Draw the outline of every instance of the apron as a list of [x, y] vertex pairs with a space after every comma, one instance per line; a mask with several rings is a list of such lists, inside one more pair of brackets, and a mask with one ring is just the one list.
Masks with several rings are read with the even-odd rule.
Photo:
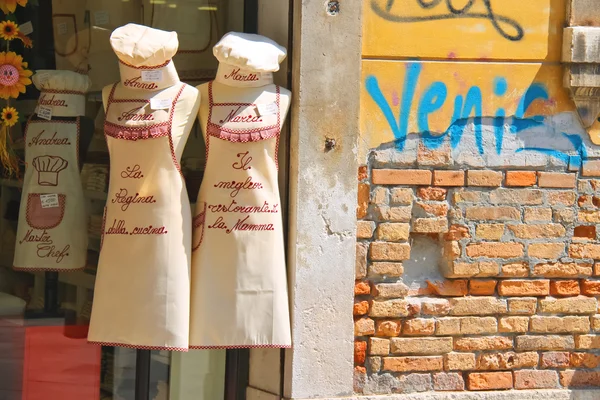
[[190, 349], [270, 347], [281, 348], [291, 347], [291, 341], [282, 220], [277, 175], [277, 154], [280, 130], [280, 91], [277, 85], [275, 102], [269, 115], [257, 116], [255, 104], [213, 102], [212, 81], [209, 85], [209, 109], [206, 133], [206, 166], [193, 221], [192, 288], [190, 338]]
[[71, 271], [83, 269], [86, 265], [88, 241], [85, 201], [80, 176], [79, 158], [80, 118], [69, 120], [55, 120], [29, 119], [25, 129], [25, 153], [26, 169], [23, 184], [23, 190], [18, 222], [17, 237], [13, 267], [18, 270], [39, 271]]
[[165, 108], [152, 110], [147, 99], [115, 99], [116, 83], [109, 94], [106, 109], [105, 133], [110, 156], [110, 179], [107, 205], [104, 212], [101, 246], [88, 341], [96, 344], [145, 349], [187, 351], [189, 335], [189, 273], [191, 254], [191, 213], [187, 193], [173, 145], [172, 130], [174, 111], [185, 84], [164, 90], [154, 97], [167, 101]]

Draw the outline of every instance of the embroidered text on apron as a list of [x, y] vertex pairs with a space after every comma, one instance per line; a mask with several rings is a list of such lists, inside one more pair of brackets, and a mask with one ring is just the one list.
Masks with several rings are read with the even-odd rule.
[[189, 272], [191, 253], [191, 214], [188, 197], [173, 146], [172, 131], [174, 113], [177, 101], [186, 86], [167, 88], [154, 97], [165, 100], [171, 95], [164, 109], [149, 110], [149, 101], [142, 99], [114, 99], [116, 83], [108, 97], [106, 113], [105, 132], [111, 160], [109, 191], [102, 232], [101, 250], [98, 268], [88, 341], [104, 345], [138, 348], [186, 351], [188, 347], [189, 329]]
[[[209, 85], [209, 112], [206, 133], [206, 167], [198, 198], [193, 226], [192, 285], [190, 337], [190, 348], [202, 349], [213, 348], [290, 347], [291, 341], [282, 222], [277, 175], [277, 154], [280, 130], [280, 88], [276, 86], [276, 102], [271, 104], [271, 109], [265, 109], [266, 104], [228, 103], [213, 102], [212, 81]], [[258, 107], [262, 107], [261, 116], [257, 112]]]
[[23, 185], [23, 191], [18, 223], [15, 257], [13, 264], [15, 269], [34, 271], [71, 271], [85, 268], [86, 264], [88, 241], [85, 201], [80, 177], [79, 166], [80, 121], [78, 117], [71, 120], [50, 120], [32, 119], [28, 121], [25, 130], [25, 152], [26, 168]]

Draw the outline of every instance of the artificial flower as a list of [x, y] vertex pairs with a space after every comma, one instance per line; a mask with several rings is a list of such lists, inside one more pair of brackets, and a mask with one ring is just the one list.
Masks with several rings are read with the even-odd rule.
[[33, 43], [31, 39], [27, 36], [23, 34], [23, 33], [19, 31], [17, 35], [19, 39], [23, 42], [25, 48], [31, 48], [33, 47]]
[[19, 30], [18, 26], [15, 22], [8, 20], [0, 22], [0, 37], [8, 41], [13, 40], [19, 34]]
[[1, 113], [1, 117], [4, 124], [9, 126], [10, 127], [14, 126], [17, 123], [19, 115], [17, 111], [14, 107], [10, 107], [8, 106], [3, 109]]
[[0, 8], [5, 14], [14, 13], [16, 9], [17, 5], [23, 6], [23, 7], [27, 5], [28, 0], [0, 0]]
[[14, 52], [0, 52], [0, 98], [7, 99], [11, 97], [16, 99], [20, 93], [25, 93], [26, 86], [31, 84], [32, 82], [30, 78], [33, 73], [27, 69], [28, 64], [24, 62], [22, 56], [18, 55]]

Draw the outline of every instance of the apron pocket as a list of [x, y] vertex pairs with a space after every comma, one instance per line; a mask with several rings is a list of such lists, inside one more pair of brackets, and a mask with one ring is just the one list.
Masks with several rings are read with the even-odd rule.
[[65, 210], [66, 196], [63, 194], [54, 194], [57, 196], [58, 204], [46, 204], [45, 208], [42, 205], [42, 197], [43, 193], [32, 193], [28, 195], [27, 203], [26, 218], [28, 225], [36, 229], [51, 229], [57, 227], [63, 219]]
[[197, 207], [200, 212], [193, 218], [192, 223], [192, 230], [193, 228], [192, 237], [192, 251], [197, 250], [200, 246], [203, 240], [205, 223], [206, 211], [207, 204], [204, 202], [199, 202]]

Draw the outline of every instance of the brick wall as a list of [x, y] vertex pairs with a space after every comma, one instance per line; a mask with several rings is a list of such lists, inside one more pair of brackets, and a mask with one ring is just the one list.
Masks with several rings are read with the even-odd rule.
[[[581, 168], [566, 165], [547, 172], [547, 165], [537, 170], [499, 170], [479, 169], [449, 170], [424, 167], [409, 169], [403, 164], [377, 163], [371, 153], [369, 164], [359, 169], [359, 182], [356, 279], [354, 312], [355, 324], [355, 391], [364, 394], [403, 393], [419, 391], [441, 391], [572, 388], [600, 385], [600, 317], [597, 300], [600, 290], [600, 244], [597, 228], [600, 224], [600, 176], [600, 162], [588, 159]], [[410, 247], [421, 238], [426, 238], [437, 257], [418, 259]], [[426, 271], [421, 279], [414, 269]], [[431, 152], [418, 157], [433, 157]]]

